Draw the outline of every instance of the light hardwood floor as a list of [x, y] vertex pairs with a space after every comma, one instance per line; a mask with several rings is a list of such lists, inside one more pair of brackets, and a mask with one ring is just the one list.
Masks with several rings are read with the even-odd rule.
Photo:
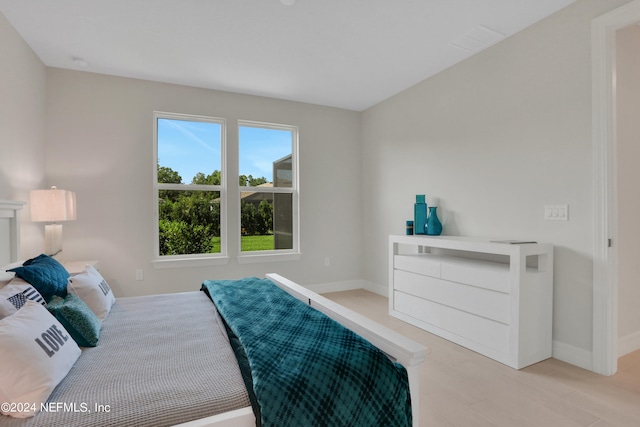
[[547, 360], [518, 371], [392, 317], [388, 315], [388, 298], [363, 290], [350, 291], [329, 293], [324, 296], [409, 337], [429, 347], [430, 353], [421, 367], [420, 376], [420, 417], [422, 426], [447, 427], [503, 427], [562, 427], [566, 426], [625, 427], [640, 426], [640, 350], [619, 359], [618, 373], [610, 377], [601, 376], [555, 359]]

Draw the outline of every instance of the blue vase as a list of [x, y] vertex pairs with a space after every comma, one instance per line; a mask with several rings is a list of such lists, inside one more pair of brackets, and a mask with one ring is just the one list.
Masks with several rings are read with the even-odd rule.
[[416, 202], [414, 205], [414, 235], [422, 235], [426, 234], [427, 216], [427, 206], [425, 202], [425, 195], [416, 195]]
[[440, 235], [442, 232], [442, 225], [437, 215], [436, 208], [438, 207], [432, 206], [429, 209], [429, 214], [427, 222], [426, 230], [426, 234], [431, 235]]

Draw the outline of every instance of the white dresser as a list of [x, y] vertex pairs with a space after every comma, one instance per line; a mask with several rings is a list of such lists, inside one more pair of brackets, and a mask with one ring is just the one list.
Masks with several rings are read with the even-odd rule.
[[523, 244], [497, 243], [489, 240], [444, 236], [419, 236], [391, 235], [389, 241], [389, 312], [393, 316], [517, 369], [522, 368], [552, 356], [553, 258], [553, 245], [530, 243]]

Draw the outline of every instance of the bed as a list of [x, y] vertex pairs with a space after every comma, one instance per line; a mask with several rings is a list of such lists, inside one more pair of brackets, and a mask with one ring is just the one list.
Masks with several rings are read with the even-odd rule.
[[[325, 411], [338, 407], [360, 420], [373, 420], [373, 412], [402, 414], [408, 411], [407, 420], [417, 426], [419, 405], [418, 370], [426, 355], [425, 347], [345, 308], [277, 274], [269, 274], [264, 278], [245, 278], [238, 281], [205, 281], [199, 291], [141, 297], [118, 298], [100, 323], [97, 345], [82, 347], [72, 366], [45, 400], [43, 409], [33, 417], [21, 418], [0, 415], [0, 427], [19, 426], [180, 425], [184, 427], [235, 426], [279, 425], [273, 421], [275, 415], [292, 420], [314, 415], [313, 425], [340, 425], [334, 421], [342, 418], [343, 425], [351, 425], [351, 420]], [[0, 249], [0, 265], [15, 263], [19, 256], [19, 212], [24, 204], [0, 200], [0, 237], [4, 248]], [[293, 344], [296, 335], [286, 335], [280, 331], [296, 330], [303, 322], [297, 319], [311, 319], [308, 323], [322, 322], [321, 332], [303, 356]], [[349, 349], [326, 350], [342, 356], [341, 364], [328, 369], [322, 348], [326, 342], [344, 343], [347, 336]], [[290, 390], [279, 381], [297, 371], [295, 394], [278, 392], [279, 388]], [[349, 388], [358, 369], [369, 372], [360, 389]], [[292, 344], [291, 349], [260, 356], [260, 348], [283, 346], [282, 342]], [[346, 354], [353, 347], [373, 368]], [[311, 369], [321, 369], [314, 383], [308, 383]], [[251, 342], [248, 336], [258, 334], [261, 325], [266, 333]], [[37, 303], [32, 301], [19, 310], [36, 310]], [[334, 324], [339, 335], [330, 335], [326, 325]], [[332, 397], [348, 403], [348, 408], [331, 401]], [[338, 373], [339, 380], [324, 374], [326, 370]], [[278, 310], [299, 316], [276, 316]], [[275, 324], [268, 324], [267, 319], [272, 312]], [[394, 408], [381, 402], [400, 402]], [[262, 302], [275, 297], [272, 306]], [[274, 360], [281, 360], [284, 366], [276, 367]], [[281, 343], [274, 341], [280, 335]]]

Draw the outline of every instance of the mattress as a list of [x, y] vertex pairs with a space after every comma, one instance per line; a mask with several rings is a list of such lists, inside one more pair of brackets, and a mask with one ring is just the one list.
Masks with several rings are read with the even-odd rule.
[[83, 349], [82, 354], [66, 378], [55, 388], [48, 401], [51, 412], [41, 412], [30, 419], [17, 419], [0, 415], [0, 427], [29, 427], [42, 426], [59, 427], [82, 426], [169, 426], [249, 406], [250, 402], [238, 365], [223, 324], [213, 304], [203, 292], [182, 293], [139, 297], [119, 298], [104, 322], [97, 347]]

